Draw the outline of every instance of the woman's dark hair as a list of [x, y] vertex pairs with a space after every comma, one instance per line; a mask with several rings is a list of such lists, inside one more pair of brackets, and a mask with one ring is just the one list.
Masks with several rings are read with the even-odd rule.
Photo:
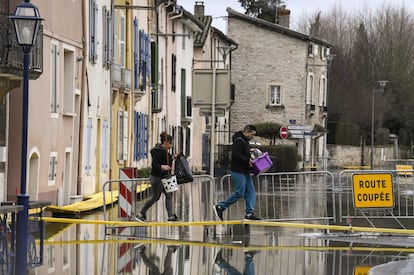
[[160, 134], [160, 139], [161, 143], [164, 143], [166, 141], [171, 142], [169, 141], [173, 141], [173, 137], [170, 135], [166, 133], [168, 132], [164, 131]]

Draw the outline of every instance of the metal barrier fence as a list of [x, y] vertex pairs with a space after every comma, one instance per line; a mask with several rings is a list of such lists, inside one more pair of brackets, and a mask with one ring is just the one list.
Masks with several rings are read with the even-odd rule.
[[[179, 185], [178, 191], [174, 191], [173, 202], [173, 206], [179, 218], [183, 221], [203, 221], [212, 219], [212, 212], [206, 205], [212, 205], [212, 201], [214, 189], [214, 179], [208, 175], [193, 175], [193, 182]], [[133, 220], [144, 204], [152, 195], [150, 188], [150, 178], [134, 178], [132, 179], [124, 179], [110, 180], [104, 183], [103, 187], [104, 195], [103, 200], [107, 201], [107, 196], [116, 197], [119, 192], [121, 183], [129, 190], [136, 190], [136, 195], [132, 195], [130, 211], [125, 219], [129, 220]], [[167, 221], [167, 215], [165, 205], [165, 196], [162, 195], [159, 201], [152, 206], [146, 213], [147, 219], [151, 221]], [[112, 203], [103, 206], [105, 220], [118, 220], [121, 208], [129, 209], [124, 205], [119, 205], [119, 212], [107, 211], [109, 207], [114, 207], [116, 200], [112, 200]]]
[[[414, 216], [414, 183], [413, 170], [345, 170], [339, 173], [337, 181], [334, 188], [334, 193], [338, 204], [337, 215], [339, 223], [345, 218], [349, 225], [353, 219], [359, 218], [366, 219], [374, 228], [375, 226], [369, 219], [395, 219], [403, 228], [404, 226], [399, 219], [406, 218], [412, 219]], [[394, 206], [387, 208], [356, 208], [354, 204], [353, 175], [357, 174], [360, 175], [383, 174], [390, 174], [392, 179], [392, 189]]]
[[[256, 199], [256, 214], [260, 216], [264, 219], [275, 220], [325, 220], [334, 219], [333, 215], [335, 203], [335, 198], [332, 193], [332, 188], [334, 185], [334, 177], [330, 172], [324, 171], [308, 171], [310, 172], [268, 173], [253, 178], [257, 194]], [[233, 189], [232, 183], [230, 175], [224, 175], [217, 185], [214, 194], [214, 202], [216, 203], [227, 198], [231, 193]], [[228, 208], [224, 213], [226, 219], [243, 219], [245, 213], [244, 200], [241, 200]]]

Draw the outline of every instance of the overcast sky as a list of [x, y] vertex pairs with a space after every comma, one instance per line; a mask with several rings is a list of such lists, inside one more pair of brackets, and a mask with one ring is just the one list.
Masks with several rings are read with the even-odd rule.
[[[339, 5], [343, 8], [351, 11], [360, 9], [364, 10], [369, 9], [378, 9], [380, 4], [393, 4], [400, 6], [403, 4], [412, 11], [414, 11], [414, 0], [284, 0], [284, 4], [291, 10], [291, 20], [290, 24], [292, 29], [296, 29], [297, 22], [306, 14], [312, 14], [317, 11], [322, 10], [322, 11], [329, 10], [335, 5]], [[213, 26], [225, 32], [226, 21], [224, 19], [227, 14], [226, 9], [228, 6], [237, 11], [244, 12], [244, 10], [240, 5], [239, 0], [199, 0], [205, 3], [205, 14], [213, 16]], [[194, 6], [195, 0], [177, 0], [177, 4], [182, 6], [189, 12], [194, 13]]]

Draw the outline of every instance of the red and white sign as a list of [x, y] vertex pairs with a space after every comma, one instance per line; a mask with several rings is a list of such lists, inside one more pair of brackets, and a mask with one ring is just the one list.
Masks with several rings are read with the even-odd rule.
[[288, 137], [288, 131], [287, 127], [283, 126], [282, 126], [279, 131], [280, 137], [282, 139], [287, 139]]
[[[131, 243], [127, 242], [124, 242], [119, 244], [118, 251], [118, 269], [117, 267], [118, 273], [119, 273], [126, 274], [124, 273], [130, 274], [134, 268], [135, 256], [134, 250], [134, 246], [132, 242]], [[121, 227], [119, 228], [118, 229], [118, 235], [121, 236], [132, 236], [132, 228], [130, 227]]]
[[132, 179], [132, 170], [130, 169], [120, 169], [120, 177], [119, 196], [118, 200], [119, 206], [119, 217], [122, 218], [130, 218], [132, 215], [132, 199], [134, 194], [132, 189], [133, 185], [133, 181], [121, 181], [127, 179]]

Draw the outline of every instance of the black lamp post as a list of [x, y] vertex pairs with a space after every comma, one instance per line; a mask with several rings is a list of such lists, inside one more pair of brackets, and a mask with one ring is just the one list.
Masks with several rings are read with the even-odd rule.
[[24, 54], [23, 92], [23, 105], [22, 128], [22, 140], [21, 163], [21, 178], [20, 193], [17, 197], [17, 202], [19, 205], [23, 205], [23, 210], [19, 212], [17, 217], [16, 240], [16, 251], [15, 274], [20, 275], [27, 274], [28, 264], [28, 258], [27, 254], [28, 248], [28, 222], [29, 196], [26, 192], [27, 166], [27, 145], [28, 123], [28, 93], [29, 75], [30, 53], [32, 47], [35, 43], [41, 20], [43, 20], [40, 16], [37, 7], [31, 4], [28, 0], [26, 0], [18, 5], [17, 5], [13, 16], [9, 16], [13, 22], [17, 38], [18, 44], [22, 47]]

